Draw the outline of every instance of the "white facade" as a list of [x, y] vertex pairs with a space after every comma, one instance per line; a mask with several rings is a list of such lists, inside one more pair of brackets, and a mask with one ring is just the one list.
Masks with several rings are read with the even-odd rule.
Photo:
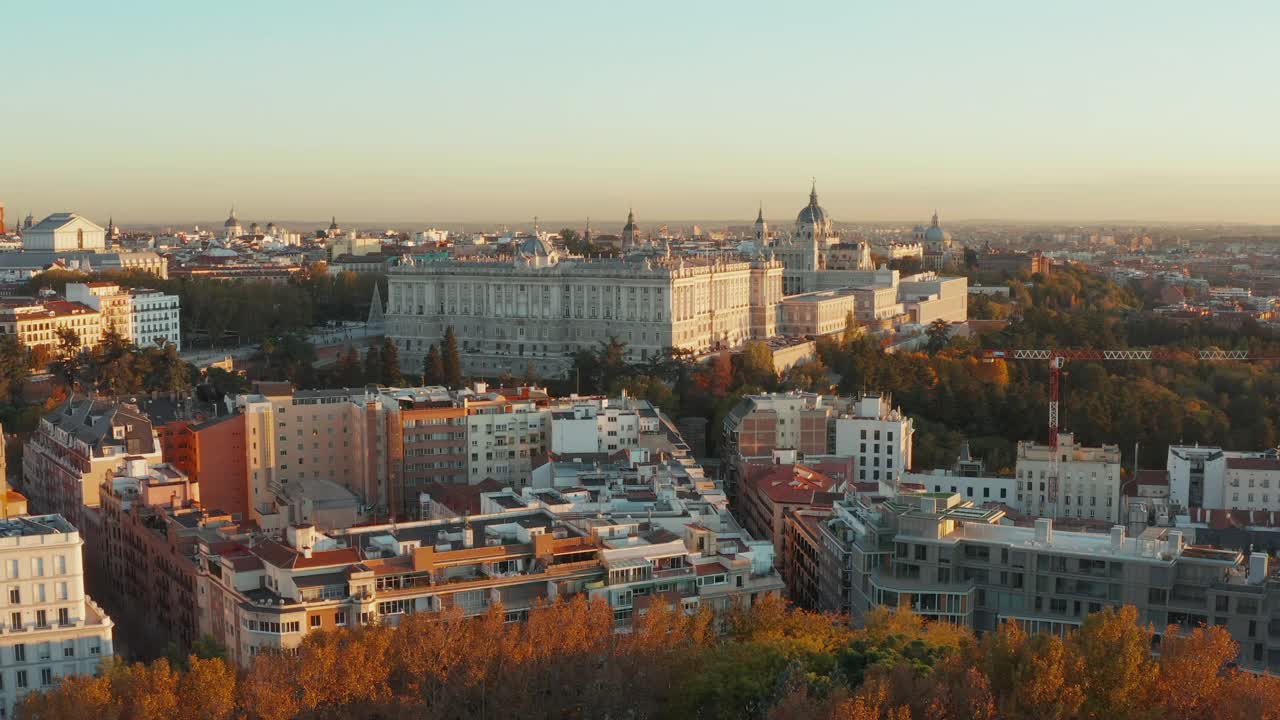
[[834, 420], [835, 452], [837, 456], [855, 458], [859, 482], [870, 482], [900, 478], [903, 473], [911, 468], [913, 421], [892, 405], [890, 396], [878, 393], [867, 393], [858, 399], [850, 412], [836, 416]]
[[172, 344], [181, 351], [180, 314], [180, 297], [145, 288], [128, 289], [109, 282], [69, 283], [66, 288], [66, 296], [70, 301], [82, 303], [99, 311], [101, 315], [103, 328], [112, 327], [127, 340], [139, 346]]
[[23, 231], [23, 245], [25, 250], [51, 251], [104, 250], [106, 246], [105, 229], [74, 213], [65, 212], [52, 214], [40, 222]]
[[[606, 400], [591, 404], [579, 404], [569, 409], [552, 412], [550, 421], [551, 435], [550, 452], [558, 455], [590, 453], [611, 453], [638, 447], [642, 430], [642, 419], [635, 409], [624, 407], [610, 406]], [[656, 428], [656, 416], [650, 424], [649, 432]]]
[[113, 655], [112, 621], [83, 591], [82, 540], [78, 531], [59, 515], [20, 516], [0, 522], [0, 565], [5, 589], [0, 598], [0, 709], [5, 717], [13, 717], [14, 707], [28, 691], [48, 689], [62, 677], [96, 672], [103, 658]]
[[180, 311], [180, 298], [176, 295], [171, 295], [148, 289], [135, 289], [130, 292], [131, 302], [131, 322], [134, 342], [144, 346], [150, 344], [159, 345], [172, 344], [181, 352]]
[[391, 268], [388, 282], [387, 333], [397, 342], [405, 368], [420, 368], [430, 345], [441, 342], [447, 328], [452, 326], [461, 347], [466, 375], [497, 375], [503, 372], [522, 372], [530, 365], [544, 377], [562, 373], [571, 368], [573, 352], [595, 348], [612, 336], [626, 344], [629, 361], [640, 361], [659, 356], [669, 346], [700, 352], [737, 347], [776, 323], [777, 304], [781, 299], [781, 264], [765, 260], [746, 262], [662, 256], [636, 260], [593, 260], [565, 257], [535, 238], [528, 238], [511, 259], [456, 260], [418, 264], [405, 262]]
[[939, 470], [931, 473], [904, 473], [901, 479], [903, 483], [914, 483], [922, 485], [926, 492], [939, 493], [953, 493], [979, 506], [991, 502], [1000, 503], [1018, 511], [1026, 511], [1017, 491], [1017, 479], [1006, 477], [965, 476]]
[[1183, 511], [1189, 507], [1202, 507], [1208, 509], [1226, 509], [1280, 511], [1280, 462], [1275, 451], [1226, 451], [1219, 447], [1205, 446], [1169, 446], [1167, 458], [1167, 469], [1169, 474], [1170, 504]]
[[550, 426], [550, 412], [532, 402], [513, 402], [472, 407], [468, 402], [467, 433], [468, 482], [475, 484], [489, 478], [508, 484], [523, 485], [529, 482], [533, 458], [544, 454]]
[[902, 278], [898, 287], [898, 298], [913, 315], [916, 323], [926, 325], [940, 319], [952, 323], [967, 321], [968, 281], [966, 277], [942, 277], [930, 272]]
[[1121, 519], [1120, 486], [1120, 452], [1118, 446], [1108, 445], [1093, 448], [1077, 445], [1071, 433], [1060, 433], [1056, 452], [1047, 445], [1031, 442], [1018, 442], [1015, 476], [1018, 482], [1016, 500], [1027, 513], [1042, 517], [1057, 517], [1116, 522]]

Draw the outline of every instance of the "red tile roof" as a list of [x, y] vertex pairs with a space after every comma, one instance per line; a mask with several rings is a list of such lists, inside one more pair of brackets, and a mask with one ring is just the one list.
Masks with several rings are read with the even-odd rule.
[[765, 495], [776, 504], [814, 504], [816, 496], [834, 491], [839, 482], [835, 479], [802, 464], [789, 465], [777, 464], [753, 464], [748, 466], [745, 482], [748, 492], [755, 492]]
[[360, 562], [359, 552], [351, 547], [328, 551], [315, 551], [310, 558], [288, 546], [272, 540], [265, 540], [252, 548], [252, 553], [265, 562], [274, 566], [286, 569], [296, 569], [344, 565]]
[[1280, 460], [1269, 458], [1227, 458], [1226, 463], [1228, 469], [1273, 471], [1280, 470]]

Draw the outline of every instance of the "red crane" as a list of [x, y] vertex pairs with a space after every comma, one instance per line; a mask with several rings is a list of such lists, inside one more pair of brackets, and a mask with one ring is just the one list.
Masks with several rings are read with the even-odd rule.
[[[981, 351], [982, 361], [991, 362], [998, 360], [1022, 360], [1047, 361], [1049, 374], [1048, 426], [1049, 433], [1050, 457], [1057, 460], [1059, 426], [1060, 382], [1062, 369], [1067, 360], [1106, 361], [1194, 360], [1207, 361], [1229, 361], [1280, 360], [1280, 356], [1256, 356], [1245, 350], [1226, 350], [1212, 349], [1193, 351], [1160, 348], [1156, 349], [1115, 349], [1111, 350], [1089, 349], [990, 349]], [[1056, 498], [1056, 472], [1051, 472], [1049, 489], [1050, 497]]]
[[1194, 351], [1183, 351], [1159, 348], [1155, 349], [1120, 349], [1110, 350], [1088, 349], [1040, 349], [982, 350], [982, 359], [988, 362], [996, 360], [1032, 360], [1047, 361], [1049, 369], [1049, 402], [1048, 415], [1049, 443], [1052, 449], [1057, 449], [1059, 424], [1060, 380], [1061, 371], [1067, 360], [1110, 361], [1188, 360], [1219, 361], [1280, 360], [1280, 357], [1272, 356], [1263, 357], [1251, 355], [1248, 350], [1223, 350], [1213, 349]]

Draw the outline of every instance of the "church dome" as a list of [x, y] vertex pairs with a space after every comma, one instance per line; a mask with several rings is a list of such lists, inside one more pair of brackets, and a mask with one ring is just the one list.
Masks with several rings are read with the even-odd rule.
[[950, 243], [952, 239], [951, 234], [943, 229], [939, 225], [938, 216], [936, 210], [932, 217], [930, 226], [925, 232], [924, 237], [927, 242], [935, 244], [943, 244]]
[[224, 223], [224, 228], [228, 228], [239, 227], [240, 224], [234, 213], [234, 209], [232, 209], [228, 218]]
[[331, 223], [328, 229], [331, 230], [340, 230], [339, 226], [336, 222], [336, 216], [331, 218]]
[[816, 226], [824, 226], [829, 222], [829, 218], [824, 209], [817, 203], [816, 186], [811, 191], [809, 204], [800, 211], [797, 217], [797, 224], [812, 224]]
[[630, 231], [633, 232], [638, 229], [634, 219], [633, 211], [629, 211], [629, 212], [626, 224], [624, 226], [623, 231], [626, 232]]

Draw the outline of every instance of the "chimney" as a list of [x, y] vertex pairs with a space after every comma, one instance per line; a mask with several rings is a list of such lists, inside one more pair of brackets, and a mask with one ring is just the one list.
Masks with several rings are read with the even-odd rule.
[[1126, 534], [1125, 527], [1121, 525], [1114, 525], [1111, 530], [1111, 546], [1114, 551], [1118, 551], [1122, 549]]
[[286, 531], [286, 540], [290, 546], [296, 549], [305, 549], [308, 553], [315, 542], [315, 525], [309, 524], [294, 524], [289, 526]]
[[1182, 547], [1182, 532], [1179, 530], [1169, 530], [1167, 536], [1167, 540], [1168, 552], [1174, 555], [1180, 554]]
[[1040, 518], [1035, 521], [1035, 539], [1038, 544], [1048, 545], [1052, 542], [1053, 530], [1053, 523], [1051, 519], [1045, 518]]
[[307, 545], [302, 548], [302, 553], [304, 558], [308, 559], [312, 558], [313, 550], [311, 546]]
[[1248, 578], [1248, 584], [1253, 585], [1262, 585], [1267, 577], [1269, 569], [1269, 557], [1266, 553], [1258, 552], [1254, 552], [1249, 555]]
[[473, 384], [474, 393], [479, 394], [483, 394], [487, 392], [487, 383], [478, 381]]
[[472, 548], [474, 544], [474, 532], [468, 521], [462, 532], [462, 542], [464, 548]]

